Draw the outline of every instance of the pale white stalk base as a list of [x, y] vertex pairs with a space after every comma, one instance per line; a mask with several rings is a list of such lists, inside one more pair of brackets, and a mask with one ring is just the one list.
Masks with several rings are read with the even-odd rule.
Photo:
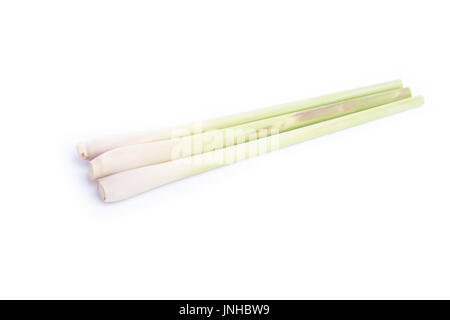
[[81, 159], [92, 159], [109, 150], [127, 145], [157, 141], [179, 137], [187, 136], [216, 129], [221, 129], [249, 122], [268, 118], [284, 114], [330, 104], [355, 98], [391, 90], [398, 89], [403, 86], [400, 80], [387, 82], [335, 93], [308, 99], [250, 111], [195, 123], [173, 128], [168, 128], [156, 131], [138, 133], [134, 134], [113, 136], [96, 139], [80, 143], [76, 148]]
[[268, 137], [186, 158], [126, 171], [102, 178], [98, 180], [98, 188], [101, 198], [106, 202], [119, 201], [136, 195], [165, 184], [218, 167], [270, 151], [279, 147], [284, 147], [346, 128], [386, 116], [398, 112], [422, 105], [424, 101], [422, 96], [418, 96], [355, 113], [275, 135]]
[[77, 144], [77, 153], [81, 159], [92, 159], [101, 154], [107, 151], [112, 150], [116, 148], [128, 145], [143, 143], [162, 140], [171, 134], [172, 130], [170, 129], [164, 129], [151, 132], [142, 132], [129, 134], [113, 135], [95, 139]]

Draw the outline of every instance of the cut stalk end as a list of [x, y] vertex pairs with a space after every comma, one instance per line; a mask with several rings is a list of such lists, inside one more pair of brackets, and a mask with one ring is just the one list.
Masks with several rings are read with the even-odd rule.
[[84, 160], [87, 159], [88, 159], [89, 155], [87, 150], [87, 146], [86, 143], [80, 143], [76, 145], [77, 151], [77, 152], [80, 158]]
[[95, 172], [96, 170], [95, 171], [95, 166], [91, 160], [88, 164], [89, 177], [93, 180], [97, 179], [96, 178]]
[[106, 196], [104, 188], [99, 180], [97, 183], [97, 187], [99, 195], [102, 200], [106, 202]]
[[102, 159], [98, 157], [94, 159], [90, 161], [89, 161], [88, 165], [89, 177], [93, 180], [95, 180], [104, 176], [109, 175], [110, 174], [105, 174], [104, 169], [104, 164]]

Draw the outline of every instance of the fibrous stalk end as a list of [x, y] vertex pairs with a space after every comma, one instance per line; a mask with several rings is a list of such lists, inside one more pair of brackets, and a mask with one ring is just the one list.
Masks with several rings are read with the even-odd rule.
[[99, 195], [103, 201], [106, 201], [106, 197], [104, 188], [99, 180], [97, 183], [97, 187]]
[[85, 143], [80, 143], [76, 145], [77, 151], [77, 152], [80, 158], [86, 160], [84, 159], [88, 159], [89, 155], [87, 149], [87, 147]]
[[96, 179], [95, 174], [95, 170], [94, 165], [92, 161], [91, 160], [88, 164], [89, 177], [93, 180], [95, 180]]

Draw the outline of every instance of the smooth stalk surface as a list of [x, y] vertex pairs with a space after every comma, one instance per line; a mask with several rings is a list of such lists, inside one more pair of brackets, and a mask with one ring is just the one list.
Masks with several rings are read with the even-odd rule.
[[257, 155], [265, 153], [278, 148], [287, 146], [330, 133], [415, 107], [423, 104], [424, 100], [422, 96], [410, 98], [344, 116], [321, 122], [268, 137], [186, 158], [126, 171], [102, 178], [98, 180], [98, 190], [101, 197], [105, 202], [112, 202], [125, 199], [162, 185], [215, 168]]
[[92, 180], [116, 173], [145, 166], [164, 162], [207, 152], [238, 144], [287, 131], [363, 110], [410, 97], [411, 93], [408, 87], [362, 97], [315, 108], [248, 123], [224, 129], [217, 130], [180, 138], [126, 146], [107, 151], [94, 159], [89, 163], [89, 172]]
[[79, 156], [83, 159], [92, 159], [106, 151], [127, 145], [151, 142], [186, 136], [216, 129], [221, 129], [284, 114], [308, 109], [330, 104], [355, 98], [382, 92], [401, 88], [403, 83], [399, 80], [388, 82], [335, 93], [330, 94], [308, 99], [275, 106], [222, 117], [177, 127], [148, 132], [144, 132], [132, 134], [111, 136], [92, 140], [78, 144], [77, 149]]

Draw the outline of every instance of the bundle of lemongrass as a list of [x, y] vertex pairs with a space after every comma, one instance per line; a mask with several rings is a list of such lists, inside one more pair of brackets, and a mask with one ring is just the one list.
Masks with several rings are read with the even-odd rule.
[[276, 149], [376, 119], [421, 105], [424, 101], [422, 96], [411, 97], [410, 88], [403, 88], [402, 82], [397, 80], [295, 102], [214, 119], [177, 127], [155, 131], [101, 138], [78, 144], [77, 150], [81, 159], [89, 159], [89, 176], [97, 181], [99, 194], [105, 202], [113, 202], [128, 198], [167, 183]]

